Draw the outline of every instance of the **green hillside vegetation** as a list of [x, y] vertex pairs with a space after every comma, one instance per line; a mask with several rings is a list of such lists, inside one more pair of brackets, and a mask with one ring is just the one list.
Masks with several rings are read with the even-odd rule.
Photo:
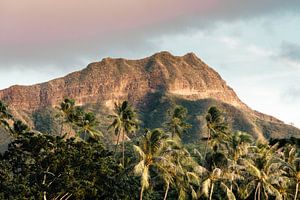
[[[172, 95], [168, 95], [163, 91], [148, 94], [145, 98], [146, 104], [135, 106], [138, 108], [137, 113], [140, 120], [140, 130], [147, 128], [153, 129], [163, 127], [168, 117], [168, 111], [172, 110], [176, 105], [180, 105], [184, 107], [188, 110], [187, 122], [193, 126], [188, 130], [188, 134], [184, 134], [182, 138], [182, 143], [189, 144], [198, 141], [207, 134], [205, 115], [210, 106], [215, 106], [224, 111], [224, 116], [229, 126], [232, 131], [243, 131], [253, 135], [256, 139], [258, 131], [264, 134], [263, 136], [268, 139], [280, 139], [287, 138], [298, 135], [299, 130], [292, 126], [286, 124], [273, 122], [266, 120], [261, 120], [252, 116], [233, 106], [214, 99], [188, 100]], [[61, 127], [61, 119], [56, 117], [59, 113], [57, 108], [47, 107], [35, 111], [29, 117], [34, 126], [35, 130], [53, 135], [59, 135]], [[81, 108], [94, 112], [99, 121], [98, 128], [105, 135], [104, 140], [105, 143], [110, 143], [114, 137], [110, 134], [107, 134], [107, 127], [111, 124], [111, 119], [106, 116], [113, 113], [108, 108], [100, 103], [93, 104], [86, 104]], [[65, 131], [68, 131], [74, 127], [65, 126]], [[141, 134], [141, 132], [137, 132], [137, 136]], [[73, 134], [76, 132], [73, 129]]]
[[[36, 126], [39, 130], [30, 130], [29, 126], [12, 116], [4, 103], [0, 102], [0, 125], [2, 129], [9, 133], [12, 139], [6, 151], [0, 155], [0, 199], [8, 199], [131, 199], [226, 199], [230, 200], [239, 199], [272, 200], [291, 199], [295, 200], [299, 199], [300, 170], [299, 147], [299, 138], [273, 139], [269, 142], [259, 141], [253, 138], [247, 131], [251, 131], [251, 123], [247, 126], [240, 127], [240, 121], [232, 121], [230, 116], [235, 115], [242, 121], [246, 120], [241, 112], [225, 104], [219, 103], [213, 100], [185, 101], [155, 94], [153, 102], [148, 108], [139, 112], [127, 101], [115, 105], [114, 114], [108, 116], [102, 109], [88, 105], [84, 107], [76, 106], [75, 101], [71, 99], [65, 99], [58, 108], [35, 112]], [[43, 126], [44, 122], [48, 122], [48, 126]], [[225, 111], [231, 112], [226, 116]], [[99, 114], [97, 110], [102, 110]], [[212, 102], [216, 105], [211, 106]]]

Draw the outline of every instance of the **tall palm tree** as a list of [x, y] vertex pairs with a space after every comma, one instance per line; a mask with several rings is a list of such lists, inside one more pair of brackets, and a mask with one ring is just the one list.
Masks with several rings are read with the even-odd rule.
[[163, 154], [165, 155], [162, 155], [163, 159], [161, 162], [161, 164], [156, 165], [156, 166], [158, 170], [159, 174], [158, 174], [164, 182], [165, 184], [165, 189], [164, 200], [168, 199], [167, 198], [170, 187], [170, 185], [174, 185], [174, 178], [176, 175], [176, 166], [171, 162], [171, 158], [168, 154], [164, 153]]
[[108, 130], [112, 130], [114, 133], [116, 137], [117, 135], [117, 140], [115, 146], [114, 154], [116, 154], [117, 148], [119, 144], [119, 140], [121, 135], [122, 129], [122, 125], [121, 114], [118, 114], [119, 109], [117, 109], [117, 105], [115, 103], [115, 113], [117, 114], [111, 115], [108, 117], [113, 118], [113, 120], [111, 124], [109, 125]]
[[192, 198], [193, 199], [198, 199], [198, 195], [196, 191], [200, 184], [200, 177], [194, 172], [193, 172], [186, 170], [182, 169], [184, 170], [180, 170], [180, 172], [177, 172], [176, 177], [176, 185], [178, 192], [178, 200], [183, 200]]
[[84, 113], [83, 115], [77, 124], [78, 127], [80, 128], [79, 133], [83, 134], [83, 139], [86, 141], [88, 137], [90, 137], [94, 138], [97, 136], [103, 136], [102, 132], [96, 129], [99, 123], [96, 118], [95, 114], [92, 112], [87, 112], [89, 113]]
[[61, 103], [59, 108], [58, 108], [61, 112], [59, 116], [63, 117], [62, 118], [61, 129], [60, 134], [63, 135], [64, 123], [73, 123], [74, 120], [73, 120], [75, 108], [75, 101], [76, 100], [72, 99], [65, 98]]
[[134, 145], [134, 150], [139, 157], [139, 162], [135, 165], [134, 170], [135, 174], [141, 177], [141, 183], [140, 200], [144, 199], [143, 198], [143, 194], [144, 190], [148, 188], [150, 184], [149, 182], [150, 176], [150, 168], [157, 170], [159, 174], [163, 177], [166, 184], [166, 190], [165, 194], [164, 199], [166, 199], [168, 190], [169, 190], [169, 185], [173, 180], [172, 176], [170, 172], [175, 167], [170, 161], [168, 156], [166, 156], [164, 148], [166, 143], [165, 142], [164, 133], [161, 129], [156, 129], [152, 131], [146, 130], [146, 132], [139, 142], [139, 146]]
[[0, 125], [2, 125], [6, 130], [10, 130], [10, 126], [9, 125], [8, 120], [12, 119], [12, 115], [10, 114], [6, 105], [1, 101], [0, 102]]
[[243, 159], [247, 159], [247, 155], [249, 154], [249, 150], [253, 141], [253, 137], [247, 133], [239, 131], [235, 131], [237, 132], [232, 133], [227, 144], [227, 151], [229, 156], [228, 156], [230, 160], [229, 173], [231, 173], [231, 179], [230, 188], [231, 192], [233, 190], [234, 180], [240, 177], [240, 170], [244, 167], [240, 165], [239, 166], [238, 161]]
[[111, 124], [108, 128], [109, 130], [113, 130], [115, 134], [116, 136], [117, 134], [117, 141], [115, 151], [116, 153], [117, 145], [118, 147], [120, 137], [122, 136], [122, 163], [124, 167], [125, 159], [125, 154], [124, 156], [125, 150], [125, 134], [129, 135], [127, 134], [133, 133], [138, 129], [139, 125], [139, 121], [137, 118], [137, 113], [129, 103], [128, 101], [123, 101], [121, 104], [115, 103], [114, 115], [110, 115], [109, 117], [113, 118], [113, 122]]
[[186, 122], [187, 114], [188, 112], [186, 108], [180, 105], [176, 105], [174, 109], [170, 114], [170, 120], [166, 124], [168, 128], [171, 133], [171, 137], [173, 138], [176, 136], [179, 138], [181, 138], [183, 133], [186, 133], [187, 129], [191, 128], [191, 125]]
[[202, 194], [203, 192], [204, 196], [209, 197], [209, 200], [212, 200], [213, 194], [215, 190], [215, 187], [217, 183], [220, 185], [220, 189], [222, 189], [226, 194], [228, 199], [230, 200], [234, 200], [236, 199], [234, 194], [229, 188], [226, 183], [228, 182], [227, 174], [221, 169], [219, 168], [215, 168], [211, 171], [207, 171], [206, 175], [202, 183]]
[[12, 134], [15, 135], [21, 135], [29, 131], [31, 129], [26, 124], [19, 120], [15, 120], [17, 121], [14, 121], [13, 128], [11, 130]]
[[206, 123], [207, 127], [208, 135], [205, 147], [204, 158], [206, 157], [208, 145], [208, 144], [212, 138], [213, 140], [213, 146], [218, 146], [223, 143], [227, 141], [229, 138], [227, 131], [228, 131], [228, 124], [225, 120], [223, 116], [223, 114], [217, 107], [213, 106], [209, 108], [209, 109], [206, 116]]
[[247, 198], [251, 195], [253, 195], [255, 200], [260, 200], [261, 198], [268, 199], [268, 196], [271, 195], [276, 197], [276, 200], [282, 199], [282, 196], [278, 188], [278, 186], [282, 184], [282, 181], [285, 181], [285, 171], [281, 169], [283, 164], [279, 158], [278, 160], [277, 151], [277, 145], [270, 147], [267, 145], [258, 145], [257, 150], [252, 156], [254, 157], [254, 160], [243, 160], [243, 165], [245, 166], [243, 171], [243, 175], [245, 178], [244, 188], [242, 188], [241, 193], [242, 198]]
[[300, 182], [300, 160], [299, 155], [297, 152], [297, 151], [296, 147], [292, 146], [286, 146], [284, 152], [284, 157], [286, 165], [283, 166], [283, 168], [287, 171], [288, 175], [289, 178], [294, 181], [295, 185], [295, 187], [294, 200], [298, 199], [299, 186]]
[[189, 152], [187, 150], [180, 146], [175, 146], [175, 148], [173, 144], [173, 148], [171, 154], [172, 158], [172, 162], [173, 162], [176, 168], [175, 180], [176, 188], [178, 191], [178, 199], [181, 200], [189, 198], [188, 197], [189, 195], [193, 199], [198, 199], [197, 189], [200, 185], [199, 168], [201, 169], [201, 166], [198, 165], [191, 156]]
[[212, 151], [214, 152], [209, 152], [206, 157], [205, 167], [201, 174], [203, 178], [202, 180], [201, 189], [203, 195], [211, 200], [217, 186], [219, 191], [220, 190], [224, 192], [229, 200], [235, 200], [235, 196], [231, 189], [229, 189], [228, 185], [230, 184], [232, 180], [236, 180], [235, 179], [229, 171], [228, 169], [229, 163], [228, 159], [224, 153], [220, 151]]
[[237, 131], [230, 135], [230, 136], [227, 148], [230, 156], [232, 160], [236, 163], [238, 159], [242, 156], [247, 155], [248, 149], [253, 142], [254, 141], [252, 136], [247, 133], [241, 131]]

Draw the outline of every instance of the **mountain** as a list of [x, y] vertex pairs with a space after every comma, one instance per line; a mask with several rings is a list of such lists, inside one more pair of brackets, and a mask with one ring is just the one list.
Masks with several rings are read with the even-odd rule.
[[281, 121], [271, 116], [266, 115], [253, 110], [240, 100], [236, 94], [217, 73], [194, 54], [190, 53], [183, 56], [174, 56], [168, 52], [159, 52], [147, 58], [136, 60], [106, 58], [99, 62], [90, 63], [85, 69], [70, 74], [66, 76], [43, 83], [30, 86], [21, 86], [17, 85], [0, 91], [0, 100], [6, 102], [14, 116], [25, 121], [37, 129], [46, 132], [52, 133], [59, 129], [55, 117], [55, 107], [66, 97], [75, 99], [77, 104], [97, 112], [102, 120], [103, 130], [110, 121], [105, 117], [112, 109], [116, 101], [128, 100], [134, 104], [140, 112], [140, 117], [144, 122], [143, 126], [153, 128], [161, 126], [166, 117], [164, 113], [175, 104], [181, 104], [188, 108], [189, 114], [189, 121], [195, 126], [185, 137], [185, 141], [191, 142], [205, 135], [205, 113], [210, 106], [216, 105], [226, 112], [226, 117], [234, 130], [247, 131], [259, 139], [272, 138], [300, 137], [300, 130]]

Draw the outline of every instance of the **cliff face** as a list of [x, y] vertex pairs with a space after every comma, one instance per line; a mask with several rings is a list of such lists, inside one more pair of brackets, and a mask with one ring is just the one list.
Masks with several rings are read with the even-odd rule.
[[[131, 60], [106, 58], [99, 62], [92, 63], [82, 70], [48, 82], [30, 86], [13, 86], [7, 89], [0, 91], [0, 99], [6, 102], [13, 111], [15, 115], [19, 115], [26, 119], [26, 115], [30, 114], [45, 107], [52, 107], [56, 106], [66, 97], [75, 99], [79, 105], [92, 104], [96, 104], [100, 103], [111, 109], [115, 101], [129, 100], [138, 107], [147, 107], [147, 96], [158, 91], [166, 95], [189, 101], [194, 101], [206, 99], [214, 99], [234, 107], [246, 113], [252, 121], [257, 119], [274, 123], [281, 123], [281, 121], [269, 116], [253, 111], [242, 102], [240, 100], [232, 89], [222, 79], [219, 74], [209, 67], [192, 53], [187, 54], [181, 57], [172, 55], [167, 52], [161, 52], [149, 57], [138, 60]], [[257, 135], [264, 135], [262, 132]]]
[[106, 102], [108, 106], [113, 101], [128, 99], [135, 103], [141, 102], [147, 93], [159, 90], [163, 90], [167, 93], [179, 96], [183, 98], [192, 100], [208, 98], [214, 98], [238, 107], [248, 109], [238, 98], [232, 89], [228, 87], [218, 74], [193, 54], [191, 53], [181, 57], [174, 56], [167, 52], [161, 52], [145, 59], [137, 60], [114, 59], [106, 58], [99, 62], [89, 64], [84, 70], [70, 74], [62, 78], [57, 79], [44, 83], [31, 86], [13, 86], [7, 89], [0, 91], [0, 99], [5, 101], [12, 107], [18, 110], [32, 111], [48, 105], [56, 105], [66, 97], [74, 98], [80, 104]]

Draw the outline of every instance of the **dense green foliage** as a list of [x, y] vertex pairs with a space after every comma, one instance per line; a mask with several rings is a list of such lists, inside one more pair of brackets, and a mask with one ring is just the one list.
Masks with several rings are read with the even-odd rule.
[[[299, 199], [300, 169], [299, 153], [297, 149], [300, 139], [271, 140], [270, 144], [255, 140], [251, 135], [242, 131], [232, 131], [220, 109], [214, 106], [207, 109], [205, 120], [206, 130], [206, 141], [197, 140], [190, 144], [183, 144], [182, 139], [188, 134], [188, 130], [194, 128], [188, 122], [190, 121], [189, 110], [181, 106], [174, 105], [167, 110], [160, 128], [139, 130], [137, 136], [132, 134], [138, 131], [140, 123], [145, 124], [149, 122], [139, 121], [135, 109], [126, 101], [115, 106], [115, 114], [108, 116], [112, 123], [107, 129], [116, 138], [116, 142], [105, 145], [103, 141], [107, 134], [103, 134], [99, 129], [99, 120], [94, 113], [77, 106], [73, 100], [66, 99], [60, 105], [56, 121], [60, 122], [61, 127], [59, 132], [54, 135], [44, 134], [30, 129], [27, 125], [11, 116], [5, 104], [0, 101], [0, 125], [6, 129], [14, 139], [9, 145], [8, 150], [0, 155], [0, 199], [7, 199], [176, 199], [265, 199]], [[118, 148], [121, 142], [123, 148]]]
[[73, 138], [65, 140], [61, 137], [56, 137], [45, 135], [31, 133], [27, 133], [13, 141], [9, 146], [8, 151], [1, 157], [1, 194], [3, 199], [27, 199], [31, 198], [38, 199], [42, 199], [44, 195], [50, 199], [67, 194], [71, 195], [72, 199], [130, 199], [136, 190], [134, 182], [134, 177], [129, 177], [123, 174], [122, 167], [115, 162], [111, 152], [107, 151], [100, 143], [93, 141], [87, 143], [83, 141], [77, 141]]
[[[144, 104], [138, 104], [138, 108], [137, 113], [141, 123], [140, 124], [141, 130], [145, 128], [154, 129], [164, 127], [164, 125], [169, 119], [169, 115], [168, 110], [172, 110], [176, 105], [180, 105], [186, 108], [188, 112], [188, 116], [186, 122], [192, 126], [188, 129], [187, 133], [183, 134], [182, 141], [184, 144], [193, 143], [201, 139], [203, 135], [203, 130], [206, 126], [206, 113], [212, 105], [225, 112], [225, 117], [232, 131], [243, 131], [255, 136], [259, 133], [263, 133], [267, 139], [274, 138], [281, 138], [299, 135], [299, 129], [292, 126], [274, 121], [255, 119], [248, 112], [244, 112], [240, 109], [229, 104], [213, 99], [187, 100], [171, 95], [166, 94], [163, 89], [162, 90], [147, 94], [143, 100]], [[43, 108], [36, 111], [27, 118], [28, 122], [33, 123], [36, 130], [53, 135], [58, 135], [62, 132], [61, 127], [62, 117], [57, 118], [57, 114], [61, 115], [63, 113], [58, 113], [56, 108], [49, 107]], [[99, 123], [98, 130], [101, 130], [104, 134], [106, 136], [102, 138], [103, 142], [109, 144], [113, 138], [115, 139], [113, 134], [106, 135], [107, 127], [112, 123], [111, 119], [107, 117], [107, 113], [112, 114], [110, 109], [102, 102], [97, 102], [83, 105], [84, 109], [95, 113]], [[65, 132], [73, 128], [65, 123], [63, 127]], [[143, 131], [141, 131], [136, 133], [140, 136]]]

